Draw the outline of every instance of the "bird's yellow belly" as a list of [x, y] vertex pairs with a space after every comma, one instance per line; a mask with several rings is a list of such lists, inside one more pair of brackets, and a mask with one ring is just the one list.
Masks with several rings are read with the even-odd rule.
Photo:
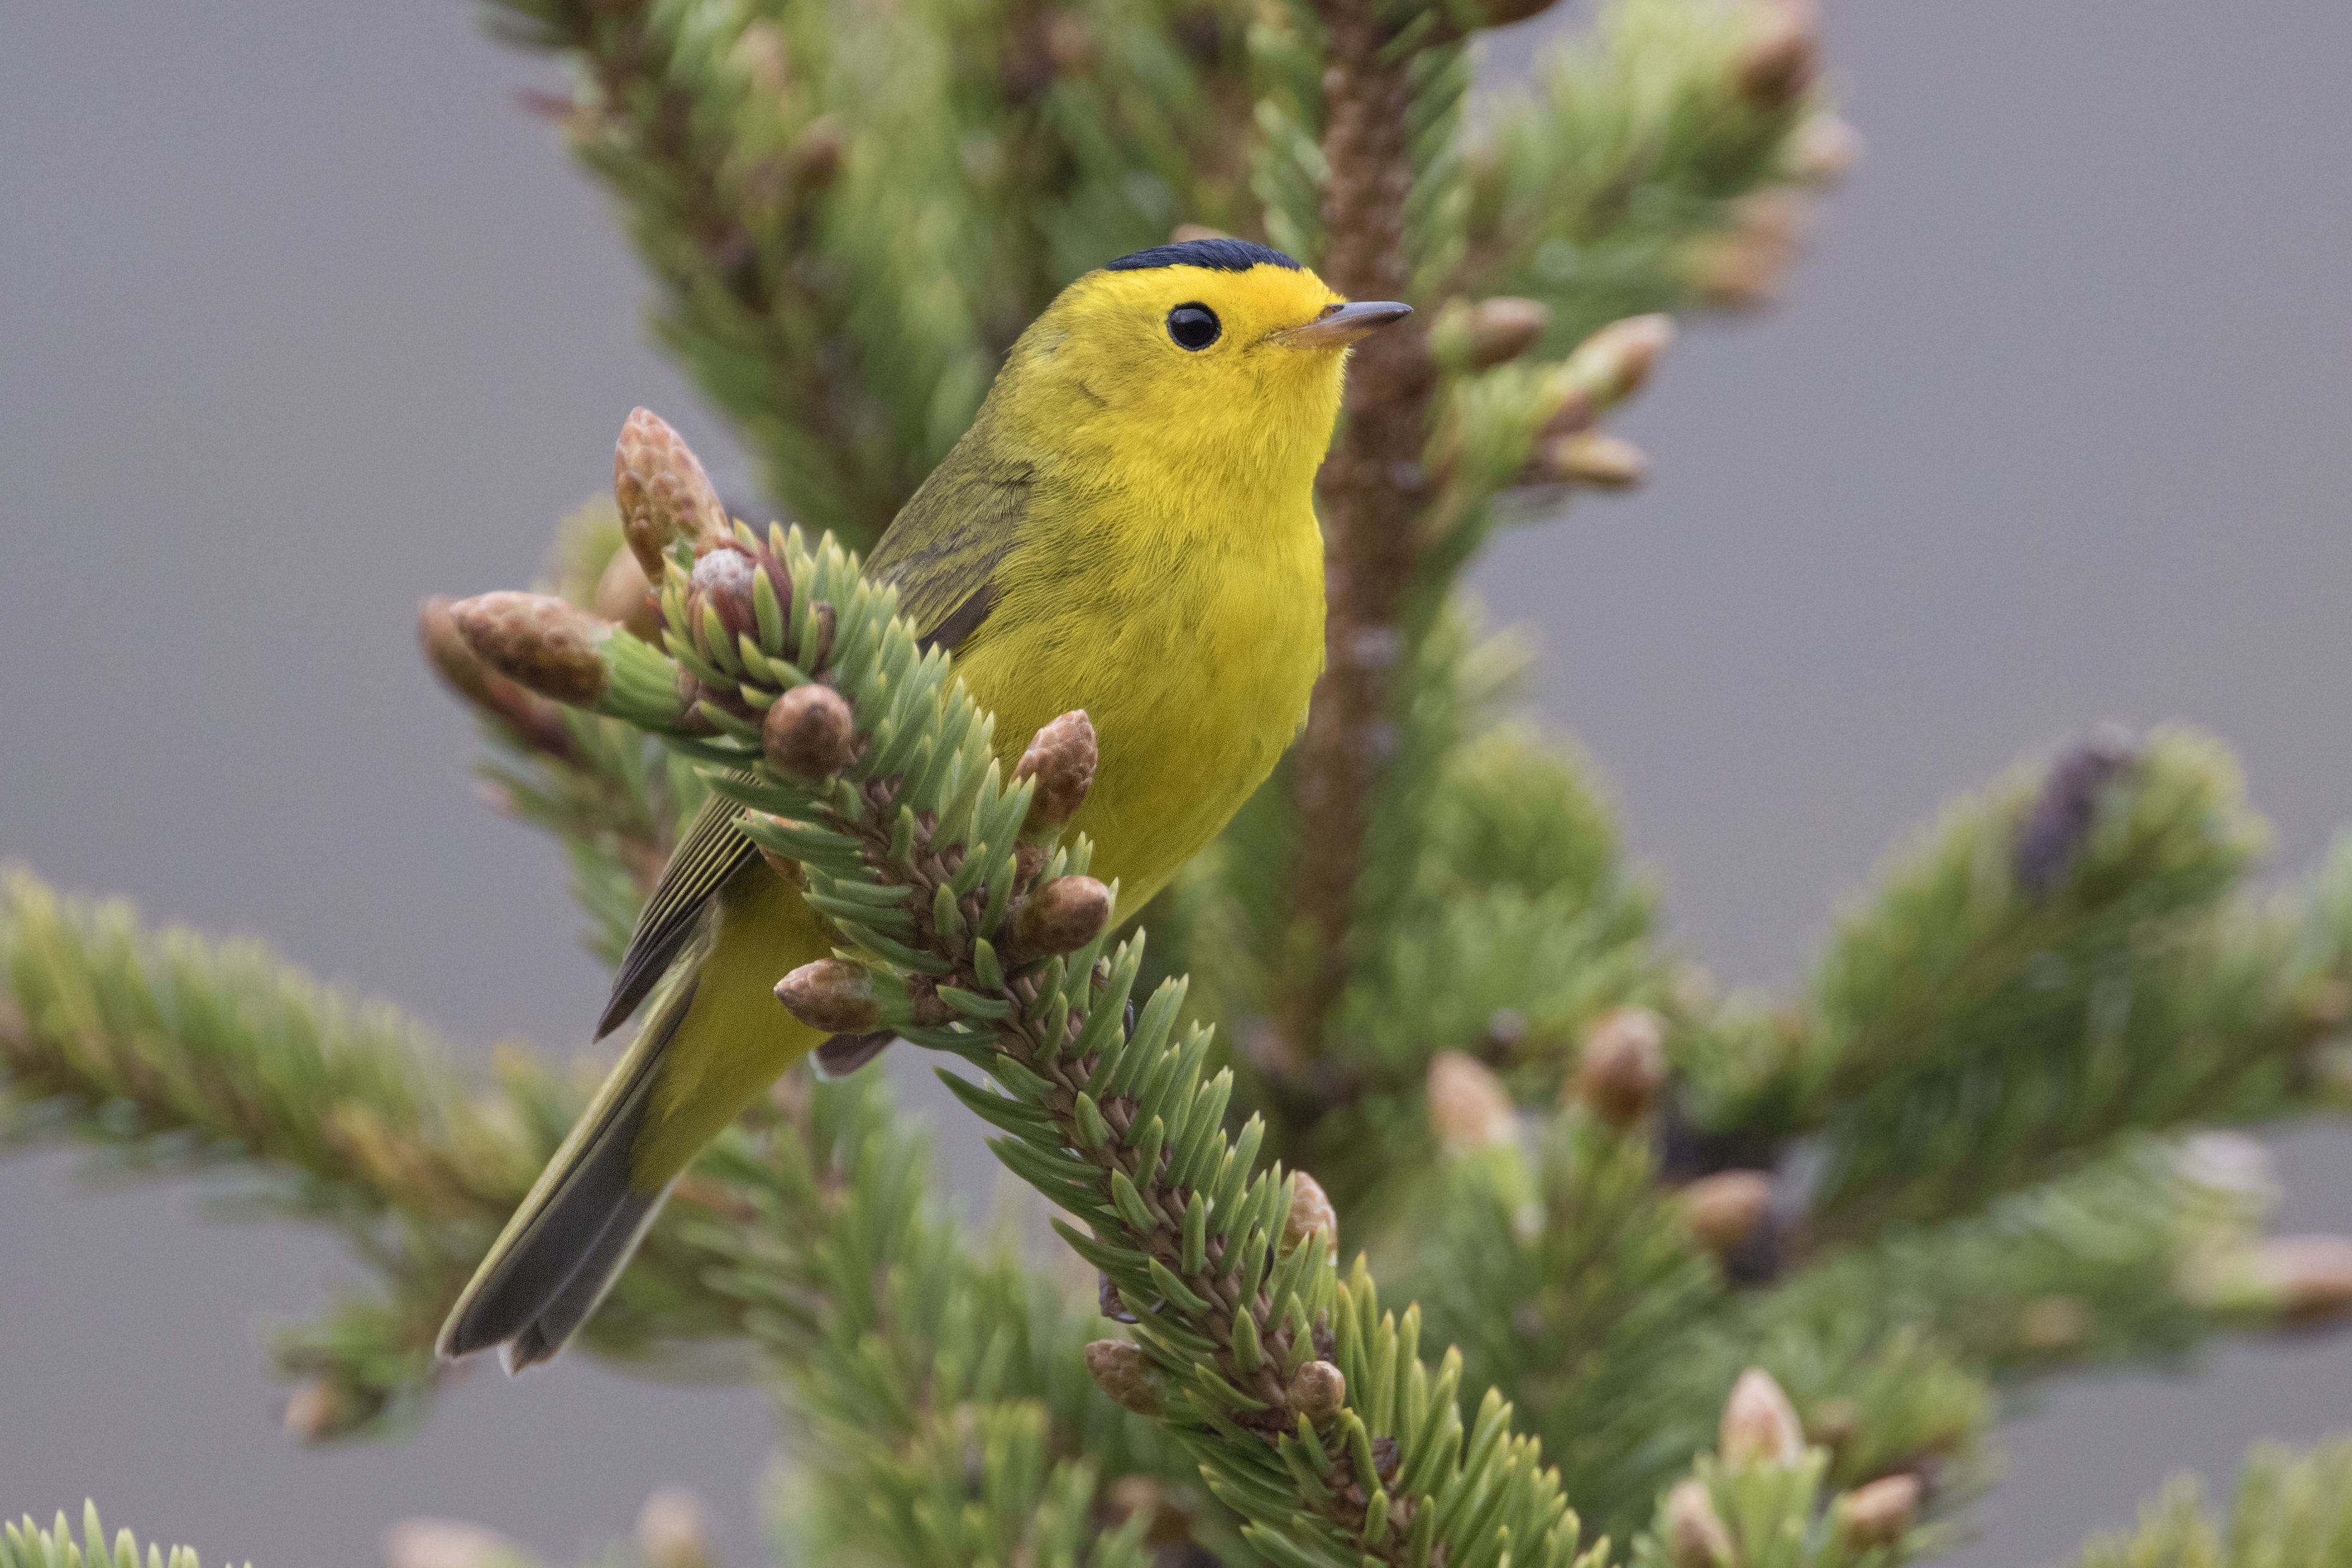
[[1014, 586], [956, 660], [973, 699], [996, 714], [995, 750], [1008, 772], [1038, 728], [1064, 712], [1083, 708], [1096, 728], [1100, 757], [1096, 784], [1072, 826], [1095, 845], [1091, 874], [1119, 884], [1121, 915], [1135, 913], [1215, 835], [1270, 772], [1302, 724], [1323, 651], [1320, 540], [1310, 516], [1230, 552], [1176, 552], [1181, 569], [1143, 584], [1073, 580]]

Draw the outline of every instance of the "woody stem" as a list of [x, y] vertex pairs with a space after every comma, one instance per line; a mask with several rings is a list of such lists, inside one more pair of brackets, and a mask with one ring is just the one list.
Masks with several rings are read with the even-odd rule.
[[[1383, 753], [1389, 676], [1403, 645], [1398, 622], [1415, 563], [1414, 521], [1423, 484], [1419, 466], [1432, 380], [1424, 336], [1416, 321], [1366, 339], [1350, 362], [1343, 430], [1318, 481], [1327, 546], [1327, 658], [1297, 761], [1296, 795], [1302, 828], [1291, 884], [1293, 926], [1307, 937], [1305, 954], [1285, 974], [1274, 1016], [1283, 1069], [1297, 1075], [1323, 1050], [1325, 1018], [1347, 982], [1346, 944], [1372, 791]], [[1403, 207], [1413, 180], [1406, 132], [1409, 53], [1384, 59], [1381, 52], [1394, 36], [1368, 0], [1324, 0], [1322, 14], [1328, 30], [1324, 150], [1329, 172], [1324, 202], [1325, 275], [1335, 289], [1354, 300], [1399, 300], [1407, 286]]]

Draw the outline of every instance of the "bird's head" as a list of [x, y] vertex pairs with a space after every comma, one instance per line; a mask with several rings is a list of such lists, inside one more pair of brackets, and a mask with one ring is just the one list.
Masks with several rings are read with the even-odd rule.
[[1327, 447], [1339, 409], [1346, 354], [1353, 342], [1411, 313], [1407, 306], [1387, 302], [1347, 303], [1311, 271], [1279, 252], [1244, 241], [1219, 238], [1165, 245], [1119, 258], [1074, 281], [1019, 340], [992, 395], [992, 414], [1018, 426], [1025, 446], [1043, 443], [1086, 454], [1130, 454], [1279, 482], [1308, 479]]

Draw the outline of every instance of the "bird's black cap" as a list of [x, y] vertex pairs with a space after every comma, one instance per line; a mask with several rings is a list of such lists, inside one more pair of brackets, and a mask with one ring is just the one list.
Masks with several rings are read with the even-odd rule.
[[1269, 265], [1290, 270], [1301, 270], [1300, 264], [1283, 253], [1253, 242], [1225, 237], [1164, 245], [1135, 252], [1105, 264], [1102, 270], [1139, 270], [1177, 266], [1188, 266], [1242, 273], [1257, 265]]

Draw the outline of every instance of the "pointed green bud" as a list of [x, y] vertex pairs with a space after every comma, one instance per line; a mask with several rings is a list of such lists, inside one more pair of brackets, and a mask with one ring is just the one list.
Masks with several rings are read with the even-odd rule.
[[1736, 1469], [1756, 1467], [1785, 1468], [1801, 1461], [1806, 1450], [1802, 1426], [1792, 1405], [1775, 1379], [1760, 1367], [1749, 1367], [1736, 1381], [1720, 1418], [1719, 1450], [1725, 1465]]
[[1663, 1529], [1667, 1552], [1675, 1568], [1728, 1568], [1736, 1554], [1729, 1532], [1716, 1510], [1706, 1484], [1694, 1477], [1678, 1482], [1670, 1492], [1664, 1508]]
[[778, 997], [796, 1020], [828, 1034], [860, 1034], [874, 1030], [882, 1018], [872, 974], [863, 964], [829, 958], [803, 965], [788, 973], [774, 989]]
[[1346, 1379], [1336, 1364], [1318, 1359], [1306, 1362], [1292, 1378], [1287, 1390], [1287, 1402], [1291, 1410], [1304, 1416], [1319, 1427], [1336, 1416], [1346, 1402]]
[[1922, 1489], [1917, 1477], [1906, 1473], [1883, 1477], [1837, 1499], [1832, 1510], [1832, 1527], [1840, 1542], [1853, 1553], [1898, 1545], [1916, 1523]]
[[447, 606], [448, 616], [470, 650], [489, 669], [530, 691], [572, 706], [593, 707], [604, 695], [608, 676], [602, 647], [617, 628], [591, 613], [555, 596], [515, 592], [496, 592], [460, 601]]
[[769, 765], [781, 774], [809, 783], [818, 783], [835, 774], [853, 759], [856, 738], [854, 714], [848, 702], [831, 688], [814, 683], [787, 689], [772, 703], [762, 721], [762, 744]]
[[1088, 1342], [1084, 1351], [1087, 1370], [1103, 1391], [1117, 1404], [1144, 1415], [1156, 1415], [1160, 1408], [1157, 1377], [1142, 1349], [1128, 1341], [1104, 1340]]
[[1016, 779], [1034, 779], [1035, 787], [1024, 831], [1032, 834], [1051, 833], [1066, 825], [1083, 803], [1093, 783], [1099, 755], [1096, 734], [1087, 712], [1076, 710], [1054, 720], [1038, 731], [1014, 769]]
[[1109, 921], [1113, 905], [1108, 886], [1089, 876], [1065, 876], [1055, 879], [1023, 900], [1013, 919], [1015, 943], [1022, 959], [1074, 952], [1093, 940]]
[[674, 429], [648, 410], [638, 408], [632, 411], [616, 443], [614, 488], [626, 541], [650, 581], [660, 582], [669, 545], [682, 538], [697, 544], [726, 539], [730, 530], [726, 510], [699, 460]]

